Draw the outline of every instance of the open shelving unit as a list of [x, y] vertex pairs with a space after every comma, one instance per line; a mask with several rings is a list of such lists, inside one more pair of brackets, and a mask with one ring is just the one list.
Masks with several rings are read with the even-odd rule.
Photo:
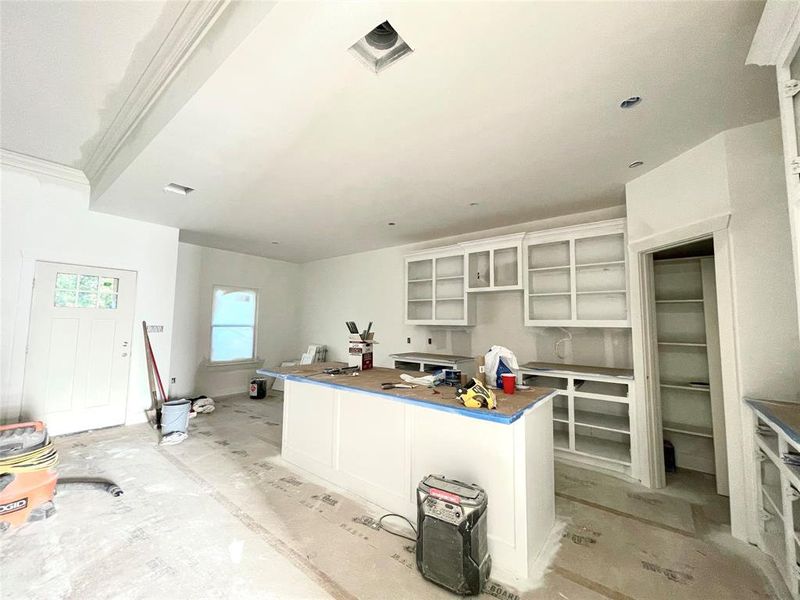
[[783, 462], [783, 457], [789, 454], [800, 454], [800, 444], [795, 433], [794, 437], [787, 434], [782, 425], [775, 421], [769, 412], [762, 412], [759, 405], [770, 404], [760, 401], [747, 400], [755, 414], [752, 422], [756, 429], [755, 438], [757, 457], [755, 464], [757, 492], [756, 496], [760, 520], [760, 534], [759, 547], [772, 558], [794, 599], [800, 600], [800, 513], [800, 468]]
[[631, 412], [634, 408], [632, 373], [613, 375], [576, 371], [577, 367], [565, 365], [563, 372], [551, 365], [545, 368], [523, 365], [520, 369], [527, 384], [560, 390], [553, 400], [553, 429], [555, 453], [556, 458], [563, 461], [607, 470], [633, 477], [633, 458], [635, 454], [635, 436], [631, 429]]
[[464, 253], [462, 248], [445, 248], [437, 251], [408, 256], [405, 261], [406, 275], [406, 323], [424, 325], [470, 325], [472, 319], [466, 290]]
[[565, 228], [527, 235], [524, 246], [525, 264], [525, 324], [531, 326], [629, 327], [628, 309], [626, 252], [624, 222], [620, 219], [591, 225]]
[[[713, 286], [713, 257], [693, 257], [655, 260], [653, 265], [659, 374], [659, 395], [661, 403], [662, 436], [674, 446], [677, 466], [710, 474], [727, 473], [725, 451], [719, 449], [725, 442], [722, 418], [715, 418], [715, 401], [721, 406], [721, 392], [713, 375], [711, 359], [718, 350], [716, 346], [716, 296]], [[718, 492], [727, 494], [727, 482], [718, 482]]]

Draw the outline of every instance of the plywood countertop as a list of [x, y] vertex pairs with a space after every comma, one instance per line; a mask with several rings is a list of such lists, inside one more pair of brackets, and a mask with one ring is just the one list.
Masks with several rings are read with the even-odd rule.
[[763, 400], [746, 398], [746, 401], [753, 409], [772, 422], [784, 432], [795, 443], [800, 444], [800, 404], [785, 402]]
[[366, 371], [362, 371], [356, 376], [346, 374], [338, 375], [328, 375], [321, 372], [326, 368], [347, 366], [343, 363], [316, 363], [309, 365], [302, 365], [258, 370], [259, 375], [277, 377], [294, 381], [300, 381], [333, 387], [354, 390], [404, 401], [427, 404], [434, 408], [442, 409], [461, 414], [465, 416], [504, 423], [513, 423], [528, 409], [552, 396], [556, 390], [549, 388], [532, 388], [525, 390], [517, 390], [515, 394], [509, 395], [498, 389], [493, 390], [497, 399], [497, 409], [469, 409], [463, 406], [455, 395], [455, 387], [439, 386], [433, 389], [421, 386], [410, 389], [394, 389], [382, 390], [381, 383], [404, 383], [400, 378], [402, 372], [417, 377], [421, 372], [376, 367]]

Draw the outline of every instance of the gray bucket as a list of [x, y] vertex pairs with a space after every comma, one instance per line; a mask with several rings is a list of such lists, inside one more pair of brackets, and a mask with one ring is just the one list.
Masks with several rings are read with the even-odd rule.
[[191, 401], [182, 398], [181, 400], [167, 401], [163, 403], [161, 414], [161, 432], [163, 436], [173, 432], [186, 432], [188, 427], [189, 415], [191, 407]]

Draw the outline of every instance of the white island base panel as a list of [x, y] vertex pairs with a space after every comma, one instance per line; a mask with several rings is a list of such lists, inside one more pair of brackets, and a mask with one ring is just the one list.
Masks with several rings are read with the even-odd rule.
[[536, 563], [555, 525], [552, 414], [551, 397], [537, 402], [513, 423], [500, 423], [435, 409], [426, 405], [354, 390], [330, 387], [322, 383], [287, 380], [285, 384], [282, 453], [284, 459], [391, 512], [400, 513], [416, 524], [416, 491], [418, 483], [428, 474], [439, 474], [482, 486], [488, 494], [488, 545], [492, 560], [492, 579], [525, 588], [534, 583], [531, 578], [543, 572], [544, 565]]

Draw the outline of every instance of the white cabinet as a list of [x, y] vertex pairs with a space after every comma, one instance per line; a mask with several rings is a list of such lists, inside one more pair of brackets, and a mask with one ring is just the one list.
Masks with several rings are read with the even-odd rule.
[[505, 236], [468, 242], [460, 244], [464, 249], [468, 292], [478, 292], [522, 289], [522, 241], [525, 234], [514, 234]]
[[526, 234], [523, 245], [525, 301], [525, 326], [596, 327], [630, 327], [628, 307], [626, 245], [623, 218], [608, 221]]
[[412, 254], [405, 258], [405, 279], [406, 283], [405, 320], [406, 324], [427, 325], [470, 325], [473, 320], [469, 307], [465, 279], [465, 262], [463, 249], [457, 246], [454, 246]]
[[557, 389], [558, 393], [553, 399], [553, 430], [555, 457], [566, 462], [592, 468], [598, 468], [636, 478], [638, 471], [633, 464], [635, 453], [635, 433], [631, 428], [635, 406], [633, 395], [633, 374], [631, 370], [531, 362], [521, 365], [520, 369], [526, 384]]

